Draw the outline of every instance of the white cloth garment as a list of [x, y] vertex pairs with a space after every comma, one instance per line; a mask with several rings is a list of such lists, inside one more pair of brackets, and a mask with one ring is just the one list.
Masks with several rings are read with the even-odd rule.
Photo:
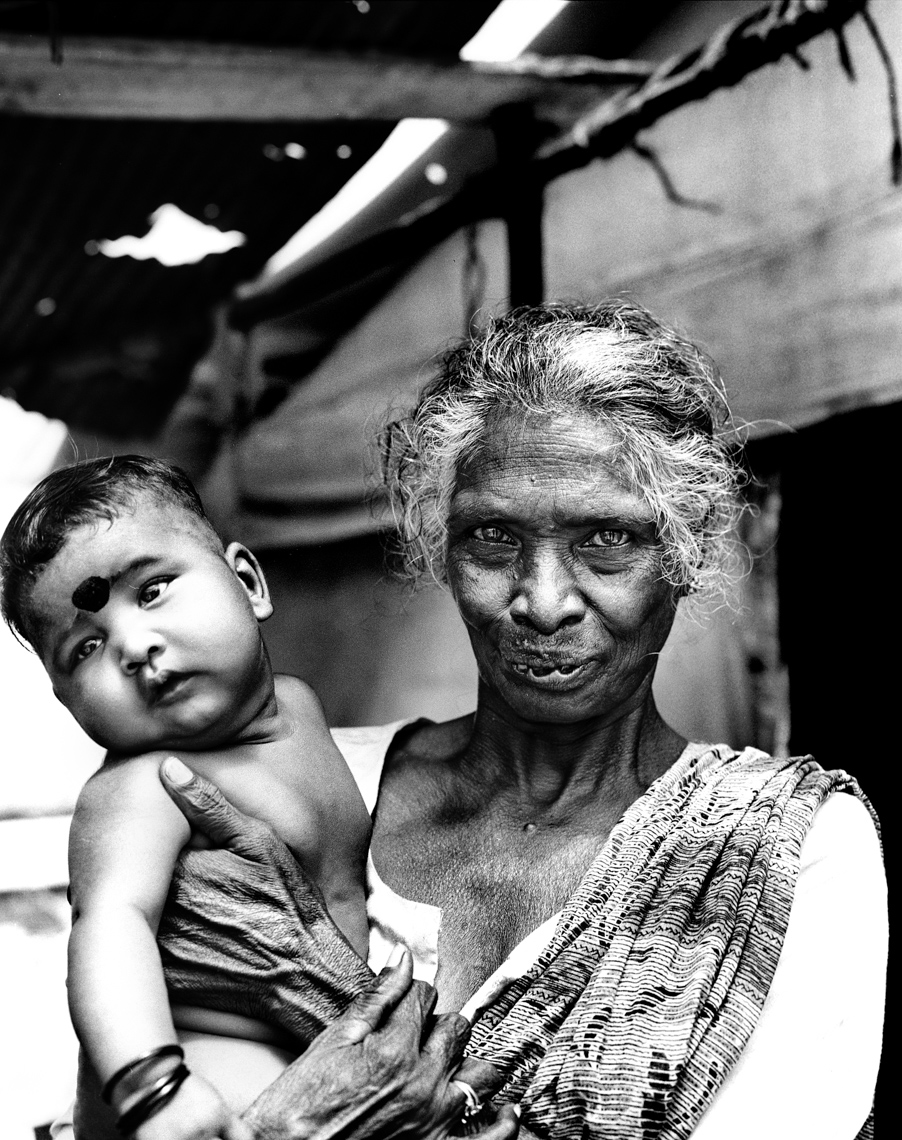
[[[833, 795], [819, 811], [802, 847], [800, 874], [780, 961], [759, 1021], [747, 1047], [694, 1132], [698, 1140], [853, 1140], [870, 1111], [880, 1058], [888, 940], [885, 875], [877, 836], [866, 808], [851, 795]], [[416, 976], [432, 982], [437, 972], [441, 909], [402, 898], [382, 881], [370, 856], [368, 867], [368, 908], [371, 923], [370, 966], [378, 972], [396, 942], [403, 941], [413, 953]], [[396, 733], [410, 721], [372, 728], [333, 730], [334, 737], [352, 770], [370, 813], [375, 807], [386, 753]], [[514, 979], [529, 970], [556, 929], [556, 914], [525, 939], [467, 1003], [462, 1011], [472, 1018]]]
[[[693, 1133], [696, 1140], [853, 1140], [869, 1113], [880, 1059], [888, 940], [885, 875], [876, 832], [865, 807], [851, 795], [833, 795], [818, 812], [802, 847], [800, 874], [780, 960], [760, 1018], [747, 1047]], [[410, 947], [417, 977], [432, 982], [436, 977], [442, 913], [438, 907], [403, 898], [381, 879], [370, 855], [367, 870], [367, 907], [370, 919], [369, 966], [378, 973], [398, 941]], [[386, 754], [397, 732], [411, 721], [401, 721], [385, 726], [332, 730], [354, 776], [369, 812], [375, 809]], [[555, 931], [556, 914], [525, 939], [467, 1003], [463, 1010], [471, 1019], [514, 979], [529, 969]], [[73, 1140], [71, 1109], [54, 1124], [51, 1135], [59, 1140]]]

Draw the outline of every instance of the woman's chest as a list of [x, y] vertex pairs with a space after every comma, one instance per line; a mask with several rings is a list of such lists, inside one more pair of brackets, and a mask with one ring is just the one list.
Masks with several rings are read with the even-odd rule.
[[607, 835], [532, 831], [506, 832], [502, 829], [460, 825], [453, 827], [409, 826], [397, 831], [377, 827], [372, 854], [380, 877], [402, 897], [442, 908], [436, 984], [439, 991], [439, 1010], [458, 1009], [523, 939], [564, 906], [601, 848]]

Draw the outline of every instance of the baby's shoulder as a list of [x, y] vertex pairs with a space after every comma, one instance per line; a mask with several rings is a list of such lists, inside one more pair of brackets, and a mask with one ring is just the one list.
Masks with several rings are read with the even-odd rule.
[[161, 750], [127, 756], [108, 753], [100, 766], [87, 781], [82, 790], [79, 801], [91, 801], [111, 795], [136, 794], [151, 792], [168, 798], [159, 776], [160, 765], [174, 752]]
[[277, 699], [296, 709], [303, 710], [312, 709], [322, 715], [322, 709], [320, 701], [312, 687], [300, 678], [293, 675], [280, 673], [274, 676]]
[[311, 686], [296, 676], [285, 674], [276, 674], [275, 679], [277, 700], [280, 706], [290, 717], [297, 727], [306, 732], [327, 733], [328, 728], [320, 700]]
[[105, 756], [100, 766], [89, 779], [86, 786], [98, 783], [126, 783], [146, 779], [149, 773], [158, 773], [160, 766], [167, 757], [176, 754], [171, 751], [160, 750], [144, 753], [126, 755], [108, 752]]
[[111, 818], [141, 818], [148, 821], [173, 816], [173, 805], [160, 779], [159, 770], [162, 763], [171, 752], [160, 751], [128, 756], [108, 755], [99, 769], [93, 774], [82, 788], [75, 807], [74, 825], [91, 826], [94, 820], [107, 821]]

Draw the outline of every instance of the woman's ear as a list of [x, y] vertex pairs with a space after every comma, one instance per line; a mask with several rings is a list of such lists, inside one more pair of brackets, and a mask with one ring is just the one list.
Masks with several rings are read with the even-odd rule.
[[225, 550], [225, 558], [246, 591], [258, 623], [264, 621], [272, 615], [273, 610], [268, 587], [264, 574], [256, 558], [250, 550], [238, 543], [231, 543]]

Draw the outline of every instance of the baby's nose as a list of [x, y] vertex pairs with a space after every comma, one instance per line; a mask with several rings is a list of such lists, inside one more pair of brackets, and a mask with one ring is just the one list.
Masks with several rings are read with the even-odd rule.
[[162, 638], [149, 633], [144, 635], [132, 635], [128, 640], [124, 641], [121, 654], [121, 662], [123, 670], [129, 675], [134, 675], [146, 665], [152, 662], [164, 647]]

